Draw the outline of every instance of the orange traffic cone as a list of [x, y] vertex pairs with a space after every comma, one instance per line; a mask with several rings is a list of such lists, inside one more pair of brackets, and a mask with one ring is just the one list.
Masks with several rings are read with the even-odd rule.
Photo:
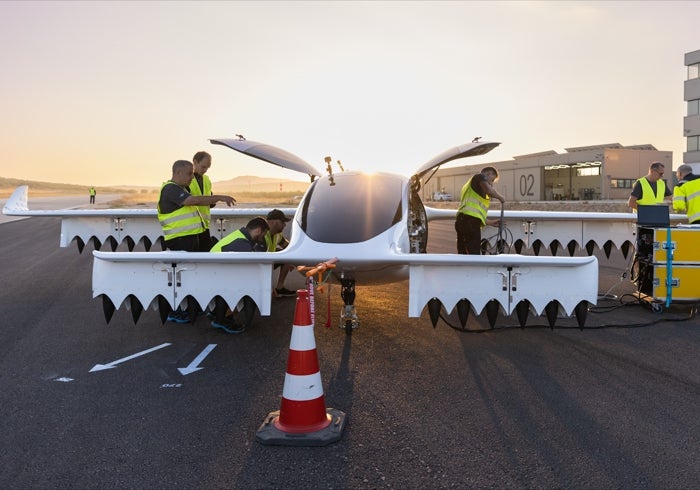
[[256, 439], [263, 444], [279, 445], [322, 446], [339, 440], [345, 425], [346, 415], [341, 411], [330, 408], [326, 410], [310, 311], [309, 295], [307, 290], [298, 290], [286, 373], [280, 410], [269, 413], [265, 420], [256, 433]]

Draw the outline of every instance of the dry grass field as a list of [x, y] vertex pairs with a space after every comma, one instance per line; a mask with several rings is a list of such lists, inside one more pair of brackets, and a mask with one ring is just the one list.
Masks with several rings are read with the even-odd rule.
[[[287, 207], [293, 207], [297, 205], [299, 201], [295, 198], [296, 194], [280, 192], [280, 193], [263, 192], [257, 193], [254, 192], [250, 193], [233, 193], [233, 196], [236, 200], [238, 204], [257, 205], [264, 207], [277, 205]], [[128, 193], [123, 194], [120, 198], [109, 203], [109, 207], [119, 208], [134, 207], [138, 207], [155, 208], [158, 198], [160, 192], [155, 190], [150, 192]]]
[[[505, 209], [510, 210], [572, 211], [599, 212], [617, 212], [624, 213], [629, 211], [625, 201], [539, 201], [535, 202], [507, 202]], [[276, 190], [266, 192], [230, 192], [236, 199], [239, 205], [250, 205], [262, 207], [282, 206], [287, 207], [295, 207], [299, 202], [302, 191], [280, 192]], [[109, 194], [122, 194], [118, 199], [99, 205], [102, 208], [154, 208], [158, 199], [159, 189], [147, 189], [122, 191], [110, 189]], [[87, 195], [87, 191], [81, 192], [71, 189], [52, 188], [37, 186], [30, 186], [29, 194], [30, 204], [32, 197], [77, 196]], [[457, 209], [458, 205], [456, 201], [447, 202], [425, 201], [426, 206], [445, 209]], [[0, 191], [0, 199], [6, 199], [14, 192], [15, 187], [1, 186]], [[500, 210], [498, 202], [491, 205], [491, 210]], [[98, 194], [104, 193], [98, 188]]]

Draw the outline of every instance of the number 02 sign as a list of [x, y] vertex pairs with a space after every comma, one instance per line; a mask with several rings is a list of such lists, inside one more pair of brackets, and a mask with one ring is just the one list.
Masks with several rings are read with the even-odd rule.
[[521, 200], [540, 200], [540, 175], [534, 168], [521, 171], [515, 173], [515, 191], [520, 201]]

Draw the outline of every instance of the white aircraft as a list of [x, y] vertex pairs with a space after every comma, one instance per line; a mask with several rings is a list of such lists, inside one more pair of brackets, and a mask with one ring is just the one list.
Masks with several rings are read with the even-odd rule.
[[[290, 244], [284, 251], [273, 253], [112, 252], [94, 251], [93, 297], [101, 297], [107, 322], [118, 307], [125, 303], [136, 323], [145, 306], [158, 310], [163, 322], [171, 310], [185, 304], [193, 310], [224, 304], [234, 307], [244, 300], [253, 301], [262, 315], [269, 315], [272, 295], [272, 271], [274, 263], [315, 264], [331, 258], [338, 258], [332, 275], [340, 284], [344, 305], [340, 324], [349, 332], [359, 324], [354, 305], [356, 283], [367, 285], [409, 280], [409, 316], [419, 317], [427, 304], [432, 324], [436, 325], [441, 309], [458, 311], [461, 324], [465, 326], [470, 310], [479, 315], [485, 307], [490, 325], [494, 326], [499, 310], [508, 315], [516, 311], [520, 325], [525, 325], [529, 313], [545, 314], [552, 327], [561, 309], [567, 315], [575, 314], [580, 327], [584, 324], [588, 305], [597, 303], [598, 266], [596, 257], [525, 256], [514, 254], [471, 256], [451, 254], [427, 254], [428, 221], [432, 219], [454, 219], [454, 211], [425, 208], [419, 196], [420, 188], [440, 165], [456, 159], [485, 154], [500, 144], [491, 142], [474, 142], [449, 149], [417, 168], [410, 178], [389, 173], [333, 172], [329, 161], [326, 174], [291, 153], [269, 145], [239, 138], [210, 140], [255, 158], [309, 175], [312, 182], [296, 210], [284, 209], [286, 214], [294, 214], [290, 229]], [[113, 239], [135, 222], [144, 223], [144, 214], [149, 219], [148, 227], [158, 226], [154, 210], [91, 210], [74, 212], [83, 221], [76, 233], [62, 229], [62, 245], [66, 246], [74, 236], [93, 237], [96, 247]], [[541, 213], [510, 212], [512, 218], [525, 220], [523, 242], [527, 243], [533, 235], [532, 224], [559, 218], [558, 229], [565, 220], [582, 220], [571, 213]], [[248, 217], [265, 214], [266, 210], [215, 210], [213, 216], [224, 215], [243, 225]], [[121, 237], [131, 250], [141, 236], [147, 249], [153, 241], [152, 231], [137, 228]], [[6, 214], [39, 215], [27, 210], [25, 189], [24, 203], [20, 194], [9, 201], [4, 210]], [[591, 216], [589, 222], [604, 222], [604, 228], [610, 228], [611, 217]], [[587, 246], [584, 235], [574, 233], [574, 241]], [[54, 213], [69, 222], [72, 213], [63, 211]], [[222, 236], [234, 228], [220, 226], [219, 232]], [[615, 245], [619, 246], [631, 237], [625, 234]], [[108, 227], [106, 239], [96, 238]]]

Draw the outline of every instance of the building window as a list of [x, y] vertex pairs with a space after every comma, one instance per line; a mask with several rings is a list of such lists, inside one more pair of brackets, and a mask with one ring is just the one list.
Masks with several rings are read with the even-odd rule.
[[613, 188], [617, 188], [630, 189], [632, 188], [635, 181], [635, 179], [618, 179], [612, 178], [614, 179], [610, 179], [610, 187]]
[[688, 101], [687, 114], [689, 116], [696, 115], [700, 114], [700, 99], [696, 99]]
[[695, 63], [697, 64], [688, 65], [688, 80], [690, 80], [700, 78], [700, 63]]
[[600, 175], [600, 167], [588, 167], [586, 168], [577, 168], [576, 170], [577, 176], [581, 177], [582, 176], [593, 176]]
[[687, 151], [689, 152], [696, 151], [700, 150], [700, 136], [691, 136], [687, 138]]

